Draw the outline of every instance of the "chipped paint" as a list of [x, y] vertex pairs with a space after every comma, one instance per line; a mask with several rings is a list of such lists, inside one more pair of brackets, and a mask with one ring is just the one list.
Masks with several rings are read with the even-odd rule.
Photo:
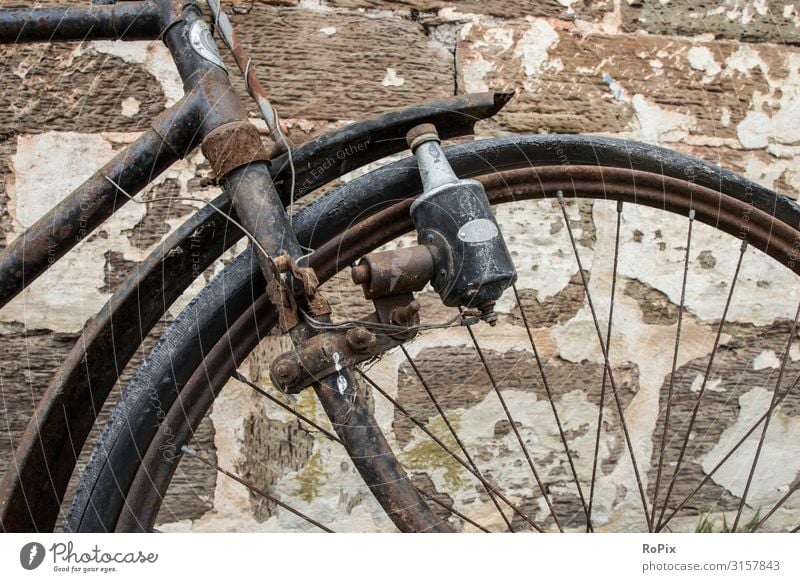
[[540, 72], [549, 62], [549, 52], [558, 45], [558, 35], [552, 25], [546, 19], [537, 19], [530, 24], [530, 28], [525, 32], [515, 48], [515, 56], [521, 58], [526, 76], [531, 77]]
[[397, 73], [396, 69], [392, 68], [386, 68], [386, 74], [381, 82], [384, 87], [399, 87], [404, 85], [405, 80], [402, 76]]

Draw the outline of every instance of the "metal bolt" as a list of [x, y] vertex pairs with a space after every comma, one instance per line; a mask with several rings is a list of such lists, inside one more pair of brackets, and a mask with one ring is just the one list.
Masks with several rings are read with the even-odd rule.
[[369, 351], [374, 348], [376, 341], [375, 335], [364, 327], [358, 326], [348, 331], [346, 337], [348, 345], [352, 350], [359, 352]]
[[287, 361], [279, 361], [274, 366], [272, 372], [275, 379], [281, 384], [287, 387], [293, 386], [300, 379], [300, 369], [297, 364]]
[[432, 141], [441, 142], [435, 126], [432, 124], [422, 124], [413, 128], [407, 133], [406, 138], [409, 148], [413, 151], [420, 145]]
[[478, 306], [481, 312], [481, 319], [486, 322], [492, 327], [496, 326], [498, 319], [498, 314], [494, 311], [495, 305], [495, 301], [488, 301]]
[[414, 300], [404, 307], [399, 307], [392, 311], [390, 320], [397, 325], [409, 327], [413, 325], [417, 322], [417, 315], [421, 308], [421, 306], [418, 301]]
[[369, 265], [365, 263], [357, 266], [352, 269], [351, 275], [353, 283], [360, 285], [364, 285], [369, 283], [371, 274]]

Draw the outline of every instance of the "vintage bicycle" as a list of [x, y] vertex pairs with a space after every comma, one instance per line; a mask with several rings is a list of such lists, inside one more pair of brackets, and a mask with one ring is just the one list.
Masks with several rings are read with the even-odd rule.
[[[194, 0], [104, 1], [85, 6], [0, 10], [0, 41], [7, 43], [112, 39], [125, 41], [163, 39], [184, 82], [185, 95], [127, 148], [0, 252], [0, 305], [5, 305], [176, 161], [200, 147], [223, 191], [139, 264], [85, 329], [40, 401], [0, 487], [0, 522], [4, 531], [51, 531], [64, 510], [67, 531], [150, 531], [157, 527], [162, 502], [181, 462], [203, 462], [278, 506], [298, 529], [336, 530], [291, 500], [256, 486], [193, 447], [192, 435], [224, 386], [233, 380], [251, 388], [346, 454], [394, 527], [402, 531], [695, 531], [705, 513], [728, 512], [731, 530], [798, 530], [797, 459], [790, 446], [800, 371], [795, 354], [800, 208], [793, 200], [712, 164], [647, 144], [595, 136], [563, 135], [507, 136], [442, 146], [442, 141], [472, 135], [476, 121], [491, 118], [514, 96], [508, 92], [463, 95], [370, 118], [294, 146], [218, 0], [208, 0], [209, 15]], [[681, 251], [679, 264], [665, 263], [674, 292], [654, 317], [664, 319], [658, 341], [671, 364], [647, 400], [637, 378], [637, 344], [646, 340], [631, 328], [629, 289], [634, 267], [659, 263], [631, 244], [656, 229], [652, 249], [666, 243]], [[250, 245], [201, 291], [159, 338], [115, 405], [68, 508], [62, 508], [65, 493], [98, 413], [129, 362], [156, 324], [194, 279], [244, 237]], [[566, 276], [580, 343], [589, 350], [567, 358], [551, 347], [563, 321], [531, 288], [566, 273], [547, 273], [547, 267], [568, 260], [572, 266]], [[781, 302], [779, 325], [768, 328], [732, 326], [727, 315], [744, 301], [735, 290], [767, 287]], [[270, 362], [270, 387], [241, 372], [246, 359], [269, 333], [287, 334], [293, 346]], [[230, 51], [269, 130], [268, 145], [251, 122], [216, 44], [216, 36]], [[695, 268], [697, 249], [710, 241], [724, 249], [731, 269], [722, 293]], [[437, 453], [411, 471], [432, 475], [427, 482], [409, 477], [408, 435], [414, 433]], [[330, 429], [300, 410], [290, 396], [311, 389], [330, 422]], [[339, 287], [362, 294], [360, 313], [338, 313], [328, 291]], [[712, 314], [697, 314], [685, 301], [692, 292], [716, 293], [723, 299]], [[556, 236], [566, 244], [550, 259], [531, 264], [524, 252]], [[406, 150], [412, 154], [341, 183], [337, 178]], [[779, 361], [766, 373], [750, 365], [766, 349]], [[632, 420], [635, 406], [649, 410], [652, 435]], [[405, 441], [383, 434], [387, 422], [405, 426]], [[598, 233], [591, 243], [582, 240], [586, 216]], [[686, 345], [702, 336], [712, 345], [703, 352]], [[477, 372], [482, 391], [463, 389]], [[744, 400], [757, 388], [760, 399], [749, 409]], [[294, 203], [305, 197], [312, 201], [293, 213]], [[380, 382], [388, 366], [394, 386]], [[712, 431], [720, 442], [703, 440]]]

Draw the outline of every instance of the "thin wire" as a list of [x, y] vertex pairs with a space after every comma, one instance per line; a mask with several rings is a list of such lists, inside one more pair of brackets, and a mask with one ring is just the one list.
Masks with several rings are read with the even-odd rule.
[[358, 327], [364, 327], [378, 331], [386, 331], [388, 336], [394, 333], [438, 329], [466, 326], [476, 323], [480, 320], [478, 317], [471, 318], [471, 317], [464, 318], [459, 314], [444, 323], [422, 324], [406, 327], [393, 324], [360, 320], [349, 320], [339, 323], [330, 323], [324, 322], [314, 319], [311, 315], [304, 311], [299, 309], [304, 318], [311, 328], [320, 331], [328, 331], [326, 330], [339, 331], [351, 329]]
[[281, 128], [279, 115], [266, 96], [266, 92], [254, 73], [252, 69], [252, 59], [247, 55], [239, 42], [230, 20], [222, 9], [218, 0], [206, 0], [214, 18], [215, 29], [219, 31], [223, 41], [230, 51], [243, 77], [248, 94], [254, 99], [259, 111], [271, 134], [277, 134], [286, 150], [288, 161], [290, 168], [289, 217], [291, 225], [293, 219], [296, 182], [296, 175], [291, 144]]
[[[334, 331], [347, 330], [356, 327], [364, 327], [389, 334], [413, 331], [439, 329], [468, 325], [479, 322], [479, 317], [471, 317], [463, 318], [461, 314], [457, 315], [446, 322], [433, 324], [419, 324], [415, 326], [407, 327], [390, 324], [357, 320], [347, 320], [336, 324], [324, 322], [315, 319], [306, 312], [299, 309], [309, 326], [319, 331]], [[147, 200], [139, 200], [130, 194], [111, 178], [103, 174], [104, 178], [131, 201], [137, 204], [145, 205], [152, 202], [163, 202], [182, 201], [203, 203], [207, 205], [242, 231], [258, 250], [270, 261], [274, 260], [254, 236], [249, 233], [242, 224], [214, 205], [203, 199], [187, 196], [151, 198]], [[305, 247], [301, 248], [311, 251], [299, 258], [300, 260], [311, 257], [316, 250]]]
[[135, 203], [145, 205], [151, 202], [163, 202], [180, 201], [197, 202], [205, 204], [212, 208], [216, 212], [221, 215], [227, 220], [239, 228], [244, 234], [267, 259], [274, 260], [271, 256], [258, 241], [254, 236], [249, 233], [245, 227], [229, 215], [206, 200], [199, 198], [185, 196], [153, 198], [146, 200], [138, 200], [108, 176], [102, 174], [104, 178], [108, 181], [131, 201]]
[[335, 533], [333, 530], [276, 498], [265, 491], [248, 482], [237, 475], [224, 469], [219, 465], [199, 454], [196, 450], [184, 445], [180, 448], [182, 452], [191, 458], [196, 459], [219, 472], [233, 479], [255, 493], [274, 503], [322, 530], [328, 533]]

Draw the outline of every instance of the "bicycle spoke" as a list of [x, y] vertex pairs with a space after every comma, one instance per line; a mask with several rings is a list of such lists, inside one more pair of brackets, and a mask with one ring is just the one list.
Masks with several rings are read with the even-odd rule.
[[686, 292], [693, 226], [696, 211], [690, 210], [689, 220], [681, 290], [674, 349], [666, 406], [664, 426], [662, 433], [657, 472], [652, 501], [652, 508], [651, 523], [655, 522], [658, 497], [667, 442], [672, 401], [674, 393], [674, 383], [678, 359]]
[[557, 516], [551, 501], [542, 481], [536, 469], [532, 458], [516, 425], [516, 423], [491, 371], [482, 350], [479, 345], [470, 324], [466, 327], [478, 355], [489, 378], [494, 391], [498, 398], [519, 444], [522, 450], [536, 482], [540, 490], [557, 527], [562, 533], [564, 530]]
[[462, 458], [455, 453], [443, 442], [425, 426], [425, 424], [411, 414], [395, 399], [391, 396], [361, 370], [355, 367], [358, 374], [366, 381], [388, 401], [438, 445], [443, 450], [477, 479], [487, 488], [512, 509], [519, 516], [538, 532], [543, 533], [543, 529], [533, 521], [504, 495], [481, 475], [473, 470]]
[[[595, 439], [588, 509], [588, 514], [587, 531], [590, 531], [592, 510], [596, 483], [596, 479], [598, 464], [600, 442], [603, 422], [603, 415], [605, 403], [605, 394], [607, 383], [607, 375], [604, 368], [600, 396], [597, 429]], [[616, 218], [615, 241], [611, 290], [610, 295], [609, 316], [606, 339], [606, 347], [610, 351], [614, 306], [618, 268], [619, 246], [621, 222], [621, 214], [623, 207], [623, 201], [618, 201], [616, 207]]]
[[[767, 433], [771, 418], [770, 414], [765, 421], [748, 476], [748, 478], [738, 507], [737, 514], [731, 529], [732, 533], [736, 532], [746, 501], [755, 471]], [[792, 341], [796, 331], [798, 320], [800, 316], [800, 304], [799, 304], [796, 312], [780, 367], [772, 400], [773, 403], [778, 396], [780, 387], [788, 360]]]
[[[311, 426], [332, 442], [343, 445], [339, 437], [324, 428], [295, 409], [289, 406], [264, 390], [256, 384], [237, 371], [231, 376], [236, 380], [243, 383], [282, 408], [300, 420]], [[464, 521], [485, 532], [490, 533], [488, 529], [461, 513], [453, 507], [445, 505], [444, 503], [415, 486], [418, 492], [426, 498], [452, 513]]]
[[800, 486], [800, 481], [796, 482], [787, 492], [765, 515], [756, 525], [752, 528], [751, 533], [756, 531], [783, 505], [797, 490]]
[[593, 530], [591, 522], [589, 509], [587, 506], [574, 463], [558, 412], [550, 388], [538, 350], [535, 344], [529, 324], [522, 305], [516, 284], [515, 283], [512, 287], [527, 334], [531, 346], [533, 351], [535, 360], [542, 379], [543, 386], [547, 395], [557, 426], [562, 443], [566, 452], [568, 461], [578, 492], [587, 521], [587, 531]]
[[667, 508], [679, 472], [682, 468], [682, 464], [703, 395], [707, 386], [718, 347], [721, 339], [722, 333], [734, 292], [747, 246], [746, 241], [742, 241], [737, 263], [713, 346], [707, 365], [704, 377], [691, 413], [689, 423], [678, 457], [675, 469], [668, 485], [664, 501], [656, 528], [658, 530]]
[[[428, 396], [434, 405], [439, 415], [442, 419], [462, 451], [466, 460], [476, 472], [480, 471], [471, 456], [446, 415], [444, 411], [413, 360], [404, 345], [400, 345], [401, 349]], [[485, 489], [498, 512], [506, 524], [509, 530], [513, 532], [513, 528], [510, 521], [502, 510], [494, 494], [487, 488]]]
[[418, 488], [417, 487], [418, 492], [426, 499], [435, 503], [444, 509], [450, 512], [466, 522], [486, 533], [492, 533], [488, 529], [481, 525], [462, 513], [455, 509], [452, 505], [448, 506], [443, 502], [439, 500], [434, 496]]
[[226, 470], [200, 454], [195, 450], [185, 445], [181, 447], [181, 451], [191, 458], [196, 459], [220, 473], [233, 479], [244, 486], [251, 491], [263, 497], [320, 529], [328, 533], [335, 533], [333, 530], [276, 498], [265, 491], [248, 482], [237, 475]]
[[334, 434], [322, 427], [318, 424], [290, 406], [284, 403], [277, 398], [270, 394], [238, 372], [238, 370], [231, 375], [234, 379], [245, 384], [254, 390], [262, 396], [268, 399], [299, 419], [314, 428], [330, 440], [339, 444], [342, 444], [341, 440]]
[[704, 477], [691, 493], [685, 497], [663, 522], [659, 523], [655, 531], [661, 531], [694, 496], [713, 476], [722, 466], [756, 430], [778, 406], [800, 383], [800, 374], [790, 386], [770, 407], [734, 445], [726, 454]]
[[572, 248], [577, 264], [596, 332], [603, 356], [605, 368], [620, 418], [620, 422], [631, 460], [644, 512], [645, 520], [649, 531], [653, 530], [641, 477], [620, 400], [608, 357], [608, 351], [602, 336], [591, 295], [570, 223], [566, 211], [566, 205], [563, 192], [558, 190], [557, 196]]

